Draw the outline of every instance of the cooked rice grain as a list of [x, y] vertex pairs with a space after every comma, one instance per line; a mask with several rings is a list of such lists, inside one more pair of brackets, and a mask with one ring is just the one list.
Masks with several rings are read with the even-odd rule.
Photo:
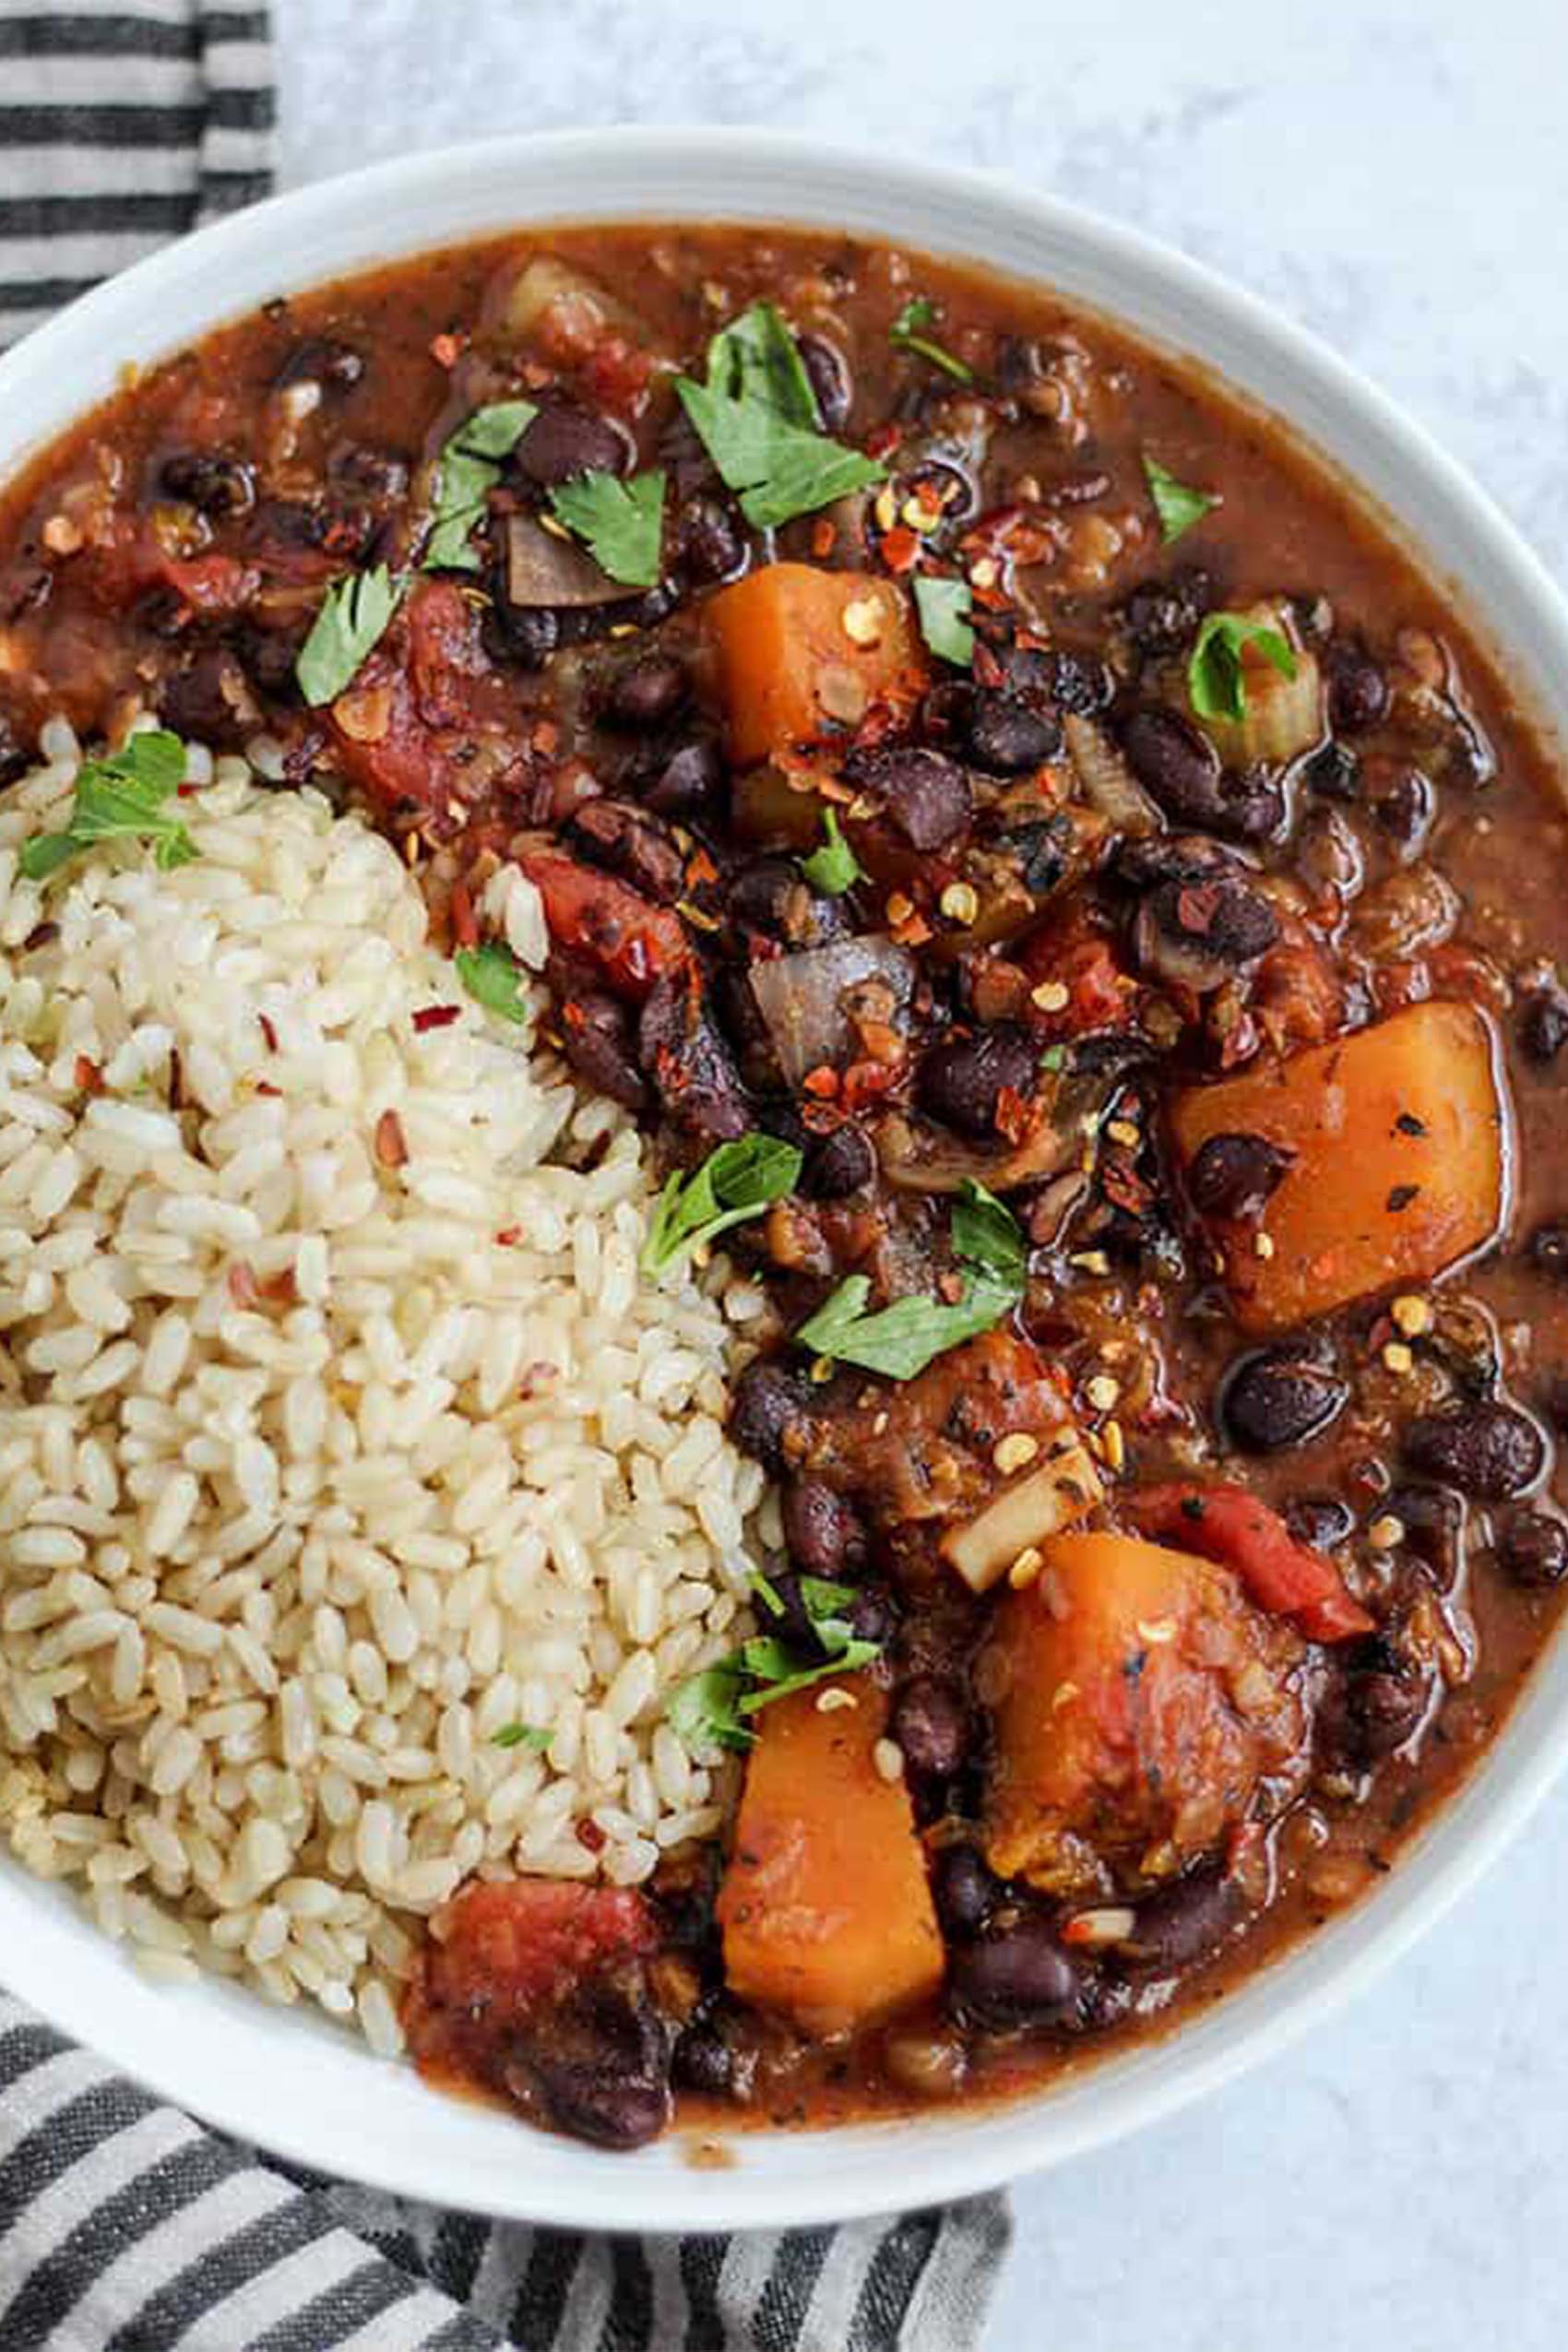
[[[230, 760], [185, 808], [197, 861], [164, 874], [136, 847], [95, 851], [45, 891], [17, 875], [20, 840], [62, 816], [79, 754], [70, 729], [51, 723], [47, 766], [0, 802], [0, 1826], [30, 1869], [77, 1883], [96, 1920], [165, 1980], [201, 1966], [356, 2020], [376, 2049], [397, 2047], [396, 1986], [416, 1947], [398, 1915], [430, 1913], [473, 1871], [643, 1881], [663, 1852], [718, 1825], [723, 1795], [662, 1723], [670, 1684], [728, 1647], [747, 1588], [742, 1546], [762, 1481], [723, 1435], [724, 1374], [756, 1294], [720, 1277], [655, 1294], [636, 1276], [651, 1187], [636, 1131], [607, 1105], [581, 1101], [552, 1056], [467, 1000], [453, 966], [430, 946], [419, 887], [382, 838], [310, 793], [260, 793]], [[487, 909], [523, 963], [537, 969], [547, 946], [536, 893], [514, 872], [491, 884]], [[517, 1724], [549, 1734], [549, 1745], [497, 1743]]]

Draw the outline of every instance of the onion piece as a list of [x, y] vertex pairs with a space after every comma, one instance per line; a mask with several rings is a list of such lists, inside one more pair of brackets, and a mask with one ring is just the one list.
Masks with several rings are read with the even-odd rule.
[[585, 273], [550, 255], [537, 255], [526, 264], [505, 295], [500, 322], [504, 329], [524, 339], [538, 334], [549, 313], [555, 312], [557, 322], [575, 331], [573, 338], [589, 348], [612, 331], [638, 345], [646, 343], [646, 331], [635, 314]]
[[505, 529], [506, 600], [514, 609], [546, 608], [585, 609], [626, 600], [633, 592], [609, 577], [588, 553], [569, 540], [558, 537], [531, 517], [515, 515], [507, 518]]
[[784, 1075], [792, 1086], [799, 1086], [809, 1072], [822, 1066], [838, 1067], [850, 1054], [854, 1037], [842, 1002], [847, 992], [874, 979], [884, 981], [892, 992], [896, 1015], [906, 1010], [914, 986], [914, 967], [909, 954], [877, 936], [855, 938], [757, 963], [750, 968], [751, 985]]
[[1000, 1193], [1053, 1175], [1080, 1158], [1084, 1136], [1075, 1123], [1044, 1120], [1016, 1149], [1004, 1155], [959, 1143], [947, 1134], [922, 1127], [895, 1111], [879, 1121], [872, 1135], [884, 1176], [897, 1190], [951, 1194], [973, 1179]]
[[1226, 766], [1239, 770], [1258, 762], [1282, 766], [1316, 746], [1324, 735], [1324, 699], [1320, 672], [1314, 655], [1302, 647], [1286, 604], [1265, 601], [1248, 608], [1241, 617], [1281, 636], [1291, 648], [1297, 664], [1295, 677], [1288, 678], [1265, 659], [1244, 647], [1241, 653], [1244, 707], [1241, 719], [1191, 717], [1206, 731]]
[[1101, 727], [1079, 714], [1067, 714], [1063, 720], [1063, 735], [1086, 800], [1124, 837], [1137, 839], [1162, 829], [1163, 820], [1155, 804], [1135, 779], [1124, 757]]
[[1069, 1527], [1102, 1499], [1103, 1487], [1093, 1460], [1075, 1434], [1063, 1433], [1049, 1461], [992, 1498], [968, 1523], [944, 1535], [940, 1547], [946, 1559], [974, 1593], [983, 1593], [999, 1581], [1024, 1552]]

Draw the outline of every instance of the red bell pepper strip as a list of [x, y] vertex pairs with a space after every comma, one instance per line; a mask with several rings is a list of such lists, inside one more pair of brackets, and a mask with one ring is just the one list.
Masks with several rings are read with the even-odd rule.
[[1267, 1611], [1289, 1617], [1308, 1638], [1327, 1644], [1350, 1639], [1373, 1631], [1375, 1621], [1348, 1592], [1337, 1569], [1325, 1555], [1294, 1538], [1278, 1515], [1240, 1485], [1172, 1482], [1132, 1494], [1121, 1506], [1142, 1533], [1233, 1568], [1252, 1600]]

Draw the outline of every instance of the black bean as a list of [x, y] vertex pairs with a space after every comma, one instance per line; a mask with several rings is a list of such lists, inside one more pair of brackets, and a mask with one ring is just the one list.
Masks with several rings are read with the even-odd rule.
[[705, 1142], [736, 1139], [751, 1131], [755, 1122], [730, 1047], [711, 1016], [702, 992], [680, 971], [661, 978], [644, 1004], [638, 1026], [638, 1059], [671, 1120], [689, 1134]]
[[1568, 1219], [1548, 1220], [1538, 1226], [1529, 1239], [1528, 1253], [1530, 1262], [1540, 1272], [1560, 1282], [1568, 1282]]
[[1359, 1668], [1354, 1658], [1348, 1660], [1342, 1682], [1324, 1703], [1324, 1731], [1329, 1749], [1354, 1767], [1364, 1768], [1379, 1762], [1405, 1744], [1420, 1726], [1431, 1698], [1426, 1681], [1395, 1652], [1393, 1663]]
[[1165, 1887], [1135, 1907], [1134, 1930], [1122, 1947], [1125, 1958], [1143, 1966], [1166, 1971], [1185, 1968], [1213, 1951], [1241, 1924], [1248, 1910], [1245, 1895], [1234, 1877], [1212, 1867], [1200, 1869]]
[[1437, 796], [1432, 783], [1420, 768], [1408, 767], [1397, 775], [1388, 790], [1372, 802], [1372, 814], [1405, 861], [1415, 857], [1424, 846], [1437, 815]]
[[1284, 1504], [1282, 1514], [1290, 1532], [1298, 1540], [1318, 1550], [1330, 1550], [1346, 1541], [1354, 1530], [1355, 1517], [1348, 1505], [1339, 1497], [1328, 1495], [1307, 1495], [1292, 1498]]
[[606, 2068], [589, 2064], [558, 2063], [547, 2059], [535, 2067], [552, 2124], [562, 2132], [597, 2146], [626, 2150], [646, 2144], [661, 2135], [671, 2118], [671, 2103], [669, 2083], [625, 2078]]
[[[1058, 651], [1031, 657], [1040, 664], [1039, 677], [1045, 693], [1062, 713], [1092, 718], [1106, 709], [1115, 695], [1115, 679], [1106, 664], [1086, 655], [1069, 651]], [[1016, 654], [1004, 665], [1009, 671], [1009, 683], [1017, 683], [1012, 672], [1019, 658]]]
[[1286, 1349], [1265, 1349], [1241, 1357], [1224, 1378], [1218, 1402], [1218, 1416], [1234, 1443], [1248, 1452], [1269, 1453], [1306, 1443], [1329, 1426], [1343, 1409], [1348, 1396], [1347, 1384], [1326, 1367], [1300, 1359]]
[[1544, 1065], [1553, 1061], [1568, 1040], [1568, 996], [1555, 987], [1536, 989], [1524, 998], [1516, 1028], [1521, 1048], [1530, 1060]]
[[492, 649], [503, 659], [509, 659], [529, 670], [541, 670], [563, 640], [561, 615], [549, 607], [513, 607], [501, 594], [493, 606], [488, 624], [496, 636]]
[[1336, 639], [1326, 647], [1323, 659], [1327, 685], [1330, 720], [1336, 732], [1352, 734], [1376, 728], [1387, 717], [1391, 695], [1384, 671], [1361, 646], [1348, 639]]
[[1562, 1521], [1541, 1511], [1523, 1510], [1511, 1514], [1503, 1529], [1498, 1548], [1499, 1563], [1513, 1581], [1526, 1589], [1540, 1589], [1557, 1586], [1568, 1575], [1568, 1530]]
[[808, 1436], [812, 1421], [809, 1387], [805, 1375], [793, 1366], [770, 1358], [759, 1358], [744, 1368], [733, 1384], [728, 1431], [735, 1446], [759, 1462], [776, 1479], [783, 1476]]
[[1294, 1153], [1259, 1134], [1227, 1131], [1208, 1137], [1195, 1155], [1187, 1172], [1187, 1188], [1194, 1208], [1202, 1215], [1239, 1219], [1258, 1215], [1294, 1163]]
[[742, 567], [746, 555], [746, 540], [742, 523], [729, 505], [718, 496], [698, 496], [688, 501], [681, 514], [676, 535], [677, 560], [683, 571], [695, 585], [711, 585], [731, 577]]
[[1194, 567], [1182, 567], [1167, 580], [1146, 582], [1131, 592], [1122, 612], [1128, 636], [1143, 653], [1158, 656], [1176, 651], [1189, 641], [1213, 598], [1208, 576]]
[[540, 489], [554, 486], [589, 470], [620, 474], [629, 470], [636, 454], [629, 434], [615, 422], [562, 400], [541, 408], [519, 439], [512, 454], [511, 466], [524, 481]]
[[1204, 992], [1213, 990], [1264, 954], [1279, 938], [1279, 919], [1264, 894], [1232, 874], [1194, 883], [1164, 883], [1146, 895], [1134, 918], [1133, 946], [1139, 967], [1156, 979]]
[[4, 712], [0, 712], [0, 790], [16, 781], [26, 773], [30, 764], [30, 758], [11, 720]]
[[219, 748], [234, 747], [245, 742], [260, 723], [260, 711], [238, 657], [222, 646], [203, 647], [163, 680], [158, 697], [160, 714], [165, 725], [177, 734], [212, 743]]
[[804, 1574], [830, 1581], [856, 1575], [866, 1563], [866, 1532], [854, 1505], [821, 1479], [806, 1477], [792, 1481], [783, 1490], [781, 1510], [784, 1539], [794, 1565]]
[[303, 381], [315, 381], [339, 394], [352, 390], [362, 379], [366, 367], [365, 358], [357, 349], [339, 339], [311, 336], [297, 345], [273, 380], [279, 387]]
[[1454, 1584], [1463, 1559], [1465, 1510], [1461, 1497], [1446, 1487], [1396, 1484], [1379, 1502], [1378, 1515], [1394, 1515], [1404, 1528], [1404, 1548], [1435, 1573], [1444, 1588]]
[[847, 423], [852, 408], [853, 387], [849, 364], [838, 348], [826, 338], [814, 333], [801, 333], [795, 339], [801, 358], [814, 394], [824, 431], [837, 435]]
[[713, 2024], [698, 2020], [684, 2027], [675, 2042], [671, 2064], [672, 2078], [683, 2088], [712, 2097], [725, 2097], [731, 2095], [735, 2080], [735, 2055], [730, 2041]]
[[944, 754], [929, 748], [873, 750], [854, 754], [845, 765], [846, 778], [881, 802], [886, 817], [914, 849], [925, 854], [947, 846], [968, 827], [971, 811], [970, 786], [963, 769]]
[[647, 805], [663, 817], [684, 819], [710, 809], [721, 792], [725, 778], [724, 765], [717, 745], [709, 740], [683, 746], [671, 756], [643, 796]]
[[600, 714], [607, 724], [632, 733], [665, 728], [682, 714], [690, 699], [691, 681], [685, 664], [671, 655], [656, 653], [646, 656], [618, 674], [605, 693]]
[[951, 1681], [934, 1675], [921, 1674], [907, 1681], [897, 1693], [890, 1718], [890, 1736], [902, 1752], [908, 1775], [915, 1780], [944, 1781], [954, 1776], [965, 1761], [970, 1731], [970, 1712], [962, 1692]]
[[1546, 1443], [1537, 1424], [1520, 1409], [1503, 1404], [1476, 1404], [1452, 1411], [1418, 1417], [1407, 1424], [1403, 1435], [1403, 1455], [1413, 1468], [1485, 1501], [1502, 1501], [1522, 1492], [1538, 1477], [1545, 1464]]
[[1344, 803], [1353, 803], [1361, 797], [1361, 774], [1360, 762], [1350, 748], [1330, 740], [1309, 756], [1301, 773], [1308, 790], [1320, 797]]
[[1166, 813], [1182, 823], [1206, 824], [1219, 804], [1223, 772], [1219, 757], [1207, 737], [1178, 713], [1154, 705], [1134, 710], [1121, 732], [1123, 752], [1136, 777]]
[[727, 905], [731, 920], [744, 932], [759, 934], [792, 949], [807, 949], [825, 945], [846, 935], [852, 926], [842, 899], [813, 891], [796, 861], [780, 855], [754, 858], [734, 873], [728, 884]]
[[1001, 1895], [1001, 1884], [974, 1846], [956, 1844], [938, 1848], [932, 1866], [932, 1895], [944, 1933], [956, 1941], [976, 1935]]
[[983, 1138], [994, 1134], [1000, 1098], [1004, 1088], [1027, 1097], [1035, 1086], [1039, 1066], [1039, 1047], [1027, 1031], [1012, 1024], [998, 1024], [968, 1036], [946, 1039], [925, 1051], [919, 1066], [916, 1084], [921, 1106], [932, 1116], [968, 1134]]
[[1062, 746], [1061, 728], [1055, 721], [1030, 709], [1027, 705], [996, 692], [977, 692], [968, 725], [967, 750], [973, 764], [994, 776], [1029, 773], [1052, 757]]
[[248, 513], [255, 504], [255, 481], [251, 468], [239, 458], [203, 451], [177, 452], [164, 460], [160, 471], [160, 487], [170, 496], [192, 506], [215, 520]]
[[651, 1099], [634, 1058], [635, 1039], [630, 1012], [621, 1002], [601, 993], [573, 994], [561, 1007], [559, 1026], [566, 1060], [594, 1090], [634, 1110], [647, 1109]]
[[809, 1198], [840, 1199], [870, 1183], [875, 1172], [875, 1154], [867, 1137], [857, 1128], [846, 1123], [809, 1144], [802, 1169], [801, 1189]]
[[579, 803], [566, 828], [573, 846], [593, 862], [620, 876], [646, 897], [660, 904], [674, 905], [684, 893], [684, 862], [680, 849], [659, 816], [635, 805], [600, 796]]
[[382, 503], [395, 501], [406, 493], [410, 479], [409, 462], [397, 454], [366, 446], [354, 445], [332, 457], [329, 469], [333, 480], [351, 492]]
[[1079, 1966], [1060, 1942], [1050, 1922], [1036, 1914], [1025, 1914], [1005, 1927], [993, 1927], [956, 1954], [952, 1971], [953, 1995], [960, 2010], [982, 2025], [1003, 2028], [1022, 2024], [1060, 2025], [1075, 2022], [1086, 1983]]

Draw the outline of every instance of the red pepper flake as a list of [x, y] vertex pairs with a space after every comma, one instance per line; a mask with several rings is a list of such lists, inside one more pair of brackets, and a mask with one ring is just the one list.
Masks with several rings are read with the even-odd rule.
[[276, 1052], [279, 1049], [278, 1034], [274, 1024], [265, 1013], [258, 1013], [257, 1021], [269, 1051]]
[[268, 1082], [259, 1081], [255, 1083], [255, 1091], [257, 1096], [272, 1099], [279, 1098], [281, 1091], [278, 1087]]
[[696, 888], [707, 883], [719, 881], [719, 871], [713, 860], [706, 849], [699, 849], [691, 859], [685, 871], [688, 887]]
[[921, 556], [921, 540], [912, 529], [899, 524], [886, 532], [881, 540], [879, 552], [884, 565], [891, 572], [901, 575], [911, 571]]
[[77, 1089], [90, 1095], [98, 1095], [103, 1091], [104, 1075], [101, 1065], [85, 1055], [79, 1054], [76, 1057], [74, 1072], [75, 1084]]
[[406, 1163], [410, 1155], [400, 1120], [396, 1111], [388, 1109], [380, 1115], [374, 1132], [374, 1146], [375, 1156], [380, 1164], [393, 1170]]
[[828, 1064], [821, 1064], [807, 1073], [802, 1082], [804, 1089], [813, 1096], [823, 1099], [832, 1099], [839, 1090], [839, 1074]]
[[864, 445], [866, 454], [874, 459], [884, 460], [900, 446], [903, 437], [903, 426], [890, 422], [875, 428], [867, 437]]
[[471, 895], [465, 881], [459, 879], [453, 885], [448, 904], [449, 916], [453, 936], [458, 946], [470, 949], [478, 944], [479, 927]]
[[585, 1819], [576, 1824], [576, 1835], [579, 1842], [589, 1851], [596, 1854], [601, 1851], [607, 1841], [606, 1832], [592, 1819]]
[[531, 731], [530, 740], [531, 747], [542, 756], [552, 756], [559, 750], [560, 739], [559, 727], [552, 721], [541, 719]]
[[900, 1082], [903, 1073], [901, 1064], [890, 1064], [873, 1061], [857, 1061], [846, 1071], [842, 1084], [841, 1099], [846, 1110], [853, 1111], [892, 1090]]
[[269, 1304], [291, 1306], [297, 1302], [298, 1294], [293, 1267], [287, 1265], [257, 1285], [260, 1297]]
[[260, 1305], [260, 1292], [254, 1268], [246, 1261], [237, 1261], [229, 1267], [227, 1274], [227, 1286], [233, 1303], [243, 1311], [255, 1311]]
[[516, 1246], [522, 1238], [521, 1228], [514, 1225], [497, 1230], [493, 1238], [497, 1245], [505, 1247]]
[[439, 366], [448, 370], [455, 366], [463, 350], [467, 339], [462, 333], [454, 331], [444, 331], [434, 337], [429, 347], [432, 357]]
[[837, 528], [827, 517], [818, 518], [813, 529], [811, 542], [813, 555], [820, 559], [825, 559], [832, 552], [837, 538]]
[[412, 1016], [412, 1026], [417, 1034], [449, 1027], [458, 1019], [461, 1008], [455, 1005], [437, 1004], [420, 1008]]
[[1026, 1139], [1035, 1123], [1035, 1113], [1032, 1104], [1014, 1088], [1004, 1086], [999, 1089], [994, 1119], [997, 1129], [1010, 1144], [1017, 1146]]

